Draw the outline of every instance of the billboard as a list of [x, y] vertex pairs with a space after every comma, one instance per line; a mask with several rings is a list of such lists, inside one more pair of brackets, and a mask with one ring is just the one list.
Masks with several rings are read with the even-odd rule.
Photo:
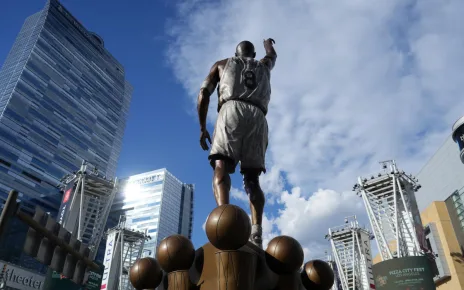
[[381, 290], [437, 290], [434, 281], [429, 259], [424, 256], [417, 256], [415, 257], [409, 257], [387, 260], [374, 265], [373, 267], [376, 289]]
[[59, 209], [58, 214], [57, 223], [62, 224], [66, 221], [68, 216], [70, 212], [71, 203], [75, 192], [74, 193], [75, 183], [73, 182], [69, 182], [64, 189], [62, 202]]
[[2, 261], [0, 261], [0, 266], [3, 270], [2, 281], [1, 281], [4, 286], [9, 287], [14, 289], [25, 290], [41, 290], [43, 289], [45, 277], [27, 270]]

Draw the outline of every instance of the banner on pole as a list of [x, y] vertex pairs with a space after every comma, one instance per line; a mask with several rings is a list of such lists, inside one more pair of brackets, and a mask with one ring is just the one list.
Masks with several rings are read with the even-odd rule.
[[114, 281], [110, 281], [110, 276], [109, 278], [110, 271], [112, 264], [113, 257], [115, 246], [116, 241], [116, 237], [117, 231], [116, 233], [115, 231], [107, 235], [107, 241], [105, 250], [105, 254], [103, 263], [104, 267], [103, 275], [100, 289], [105, 290], [105, 289], [109, 289], [108, 284], [109, 283]]
[[75, 183], [73, 182], [69, 182], [64, 189], [62, 202], [59, 209], [58, 213], [58, 217], [57, 221], [59, 224], [63, 224], [63, 223], [67, 218], [69, 214], [72, 200], [75, 193], [74, 191], [75, 189]]

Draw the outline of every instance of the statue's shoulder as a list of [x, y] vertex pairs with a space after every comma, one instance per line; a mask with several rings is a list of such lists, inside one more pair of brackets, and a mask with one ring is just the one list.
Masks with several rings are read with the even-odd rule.
[[229, 60], [229, 58], [227, 58], [225, 59], [219, 60], [217, 63], [218, 66], [220, 66], [224, 67], [227, 63]]

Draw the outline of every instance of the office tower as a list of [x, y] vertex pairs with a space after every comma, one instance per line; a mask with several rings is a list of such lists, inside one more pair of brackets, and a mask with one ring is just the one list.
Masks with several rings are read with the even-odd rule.
[[[180, 234], [190, 238], [192, 233], [193, 213], [193, 202], [194, 186], [190, 184], [186, 184], [182, 182], [165, 169], [161, 169], [144, 173], [128, 177], [120, 180], [120, 187], [121, 191], [116, 194], [110, 216], [108, 219], [107, 228], [115, 227], [118, 223], [120, 216], [125, 216], [126, 223], [126, 227], [132, 230], [147, 232], [151, 239], [145, 242], [143, 256], [148, 256], [155, 257], [157, 247], [163, 238], [175, 234]], [[104, 243], [101, 243], [97, 260], [101, 259], [104, 251], [102, 247]]]
[[[5, 200], [9, 189], [17, 189], [20, 193], [21, 205], [25, 211], [33, 211], [35, 206], [39, 205], [46, 211], [56, 214], [61, 201], [61, 196], [56, 187], [64, 175], [77, 170], [84, 160], [96, 165], [101, 173], [109, 178], [114, 176], [119, 155], [133, 87], [126, 81], [123, 66], [105, 49], [103, 39], [89, 31], [56, 0], [48, 0], [43, 10], [27, 18], [0, 72], [0, 199]], [[0, 258], [13, 262], [19, 256], [24, 238], [10, 238], [7, 246], [1, 245]], [[19, 223], [13, 227], [16, 235], [25, 234]]]

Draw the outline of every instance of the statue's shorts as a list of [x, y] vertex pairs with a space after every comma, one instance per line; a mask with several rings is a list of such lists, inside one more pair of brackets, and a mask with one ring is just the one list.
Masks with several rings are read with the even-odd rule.
[[246, 172], [247, 169], [259, 170], [265, 173], [265, 155], [268, 144], [268, 125], [264, 114], [258, 107], [246, 102], [231, 100], [222, 105], [217, 120], [213, 136], [211, 151], [209, 157], [213, 169], [215, 165], [215, 160], [225, 160], [228, 167], [229, 173], [233, 173], [239, 161], [240, 162], [241, 172]]

